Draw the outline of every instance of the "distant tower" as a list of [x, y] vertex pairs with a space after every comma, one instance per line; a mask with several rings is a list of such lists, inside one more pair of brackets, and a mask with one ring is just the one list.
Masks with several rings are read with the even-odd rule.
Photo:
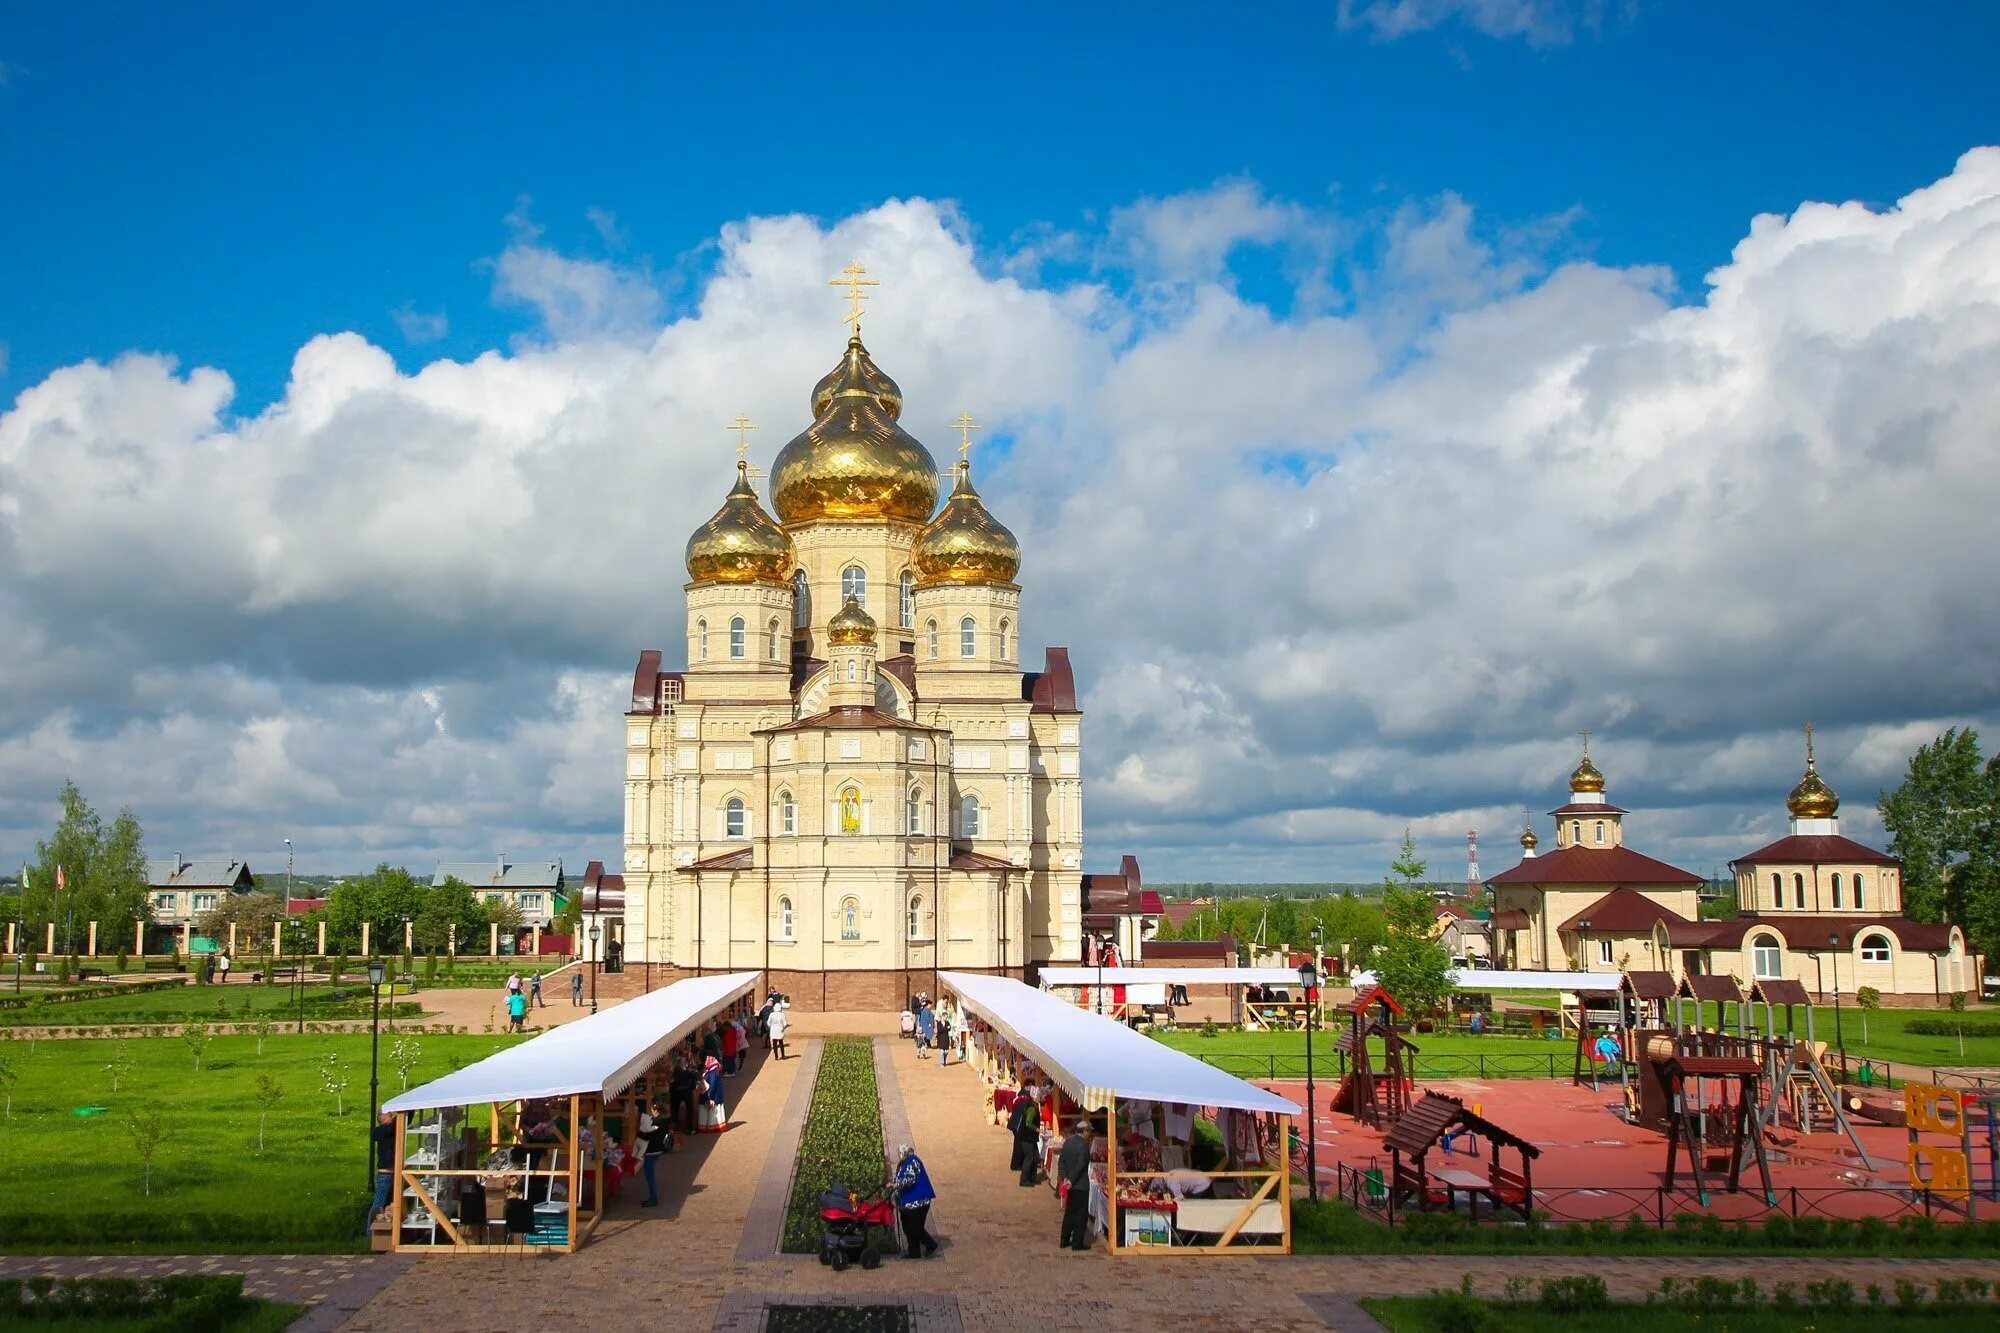
[[1474, 899], [1478, 896], [1481, 880], [1479, 869], [1477, 850], [1477, 830], [1473, 829], [1468, 831], [1467, 838], [1468, 843], [1467, 862], [1466, 896], [1468, 900]]

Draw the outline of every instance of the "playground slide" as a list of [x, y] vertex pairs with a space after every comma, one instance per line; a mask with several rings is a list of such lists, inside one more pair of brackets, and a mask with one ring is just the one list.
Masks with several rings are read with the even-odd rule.
[[1331, 1105], [1332, 1111], [1351, 1114], [1355, 1113], [1355, 1075], [1350, 1072], [1342, 1077], [1333, 1094]]

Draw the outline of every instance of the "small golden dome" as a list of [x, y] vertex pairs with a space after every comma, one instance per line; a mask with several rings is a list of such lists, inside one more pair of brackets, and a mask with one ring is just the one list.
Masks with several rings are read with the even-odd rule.
[[846, 646], [872, 644], [876, 642], [877, 623], [862, 607], [855, 597], [849, 595], [841, 610], [830, 619], [828, 626], [828, 639], [831, 644]]
[[1570, 790], [1576, 793], [1587, 792], [1602, 793], [1605, 789], [1605, 779], [1586, 752], [1570, 777]]
[[882, 385], [894, 386], [870, 362], [857, 336], [849, 341], [848, 352], [813, 424], [780, 451], [771, 473], [771, 494], [779, 519], [788, 525], [820, 519], [888, 519], [914, 523], [926, 523], [936, 506], [939, 488], [936, 461], [925, 447], [896, 423], [901, 397], [885, 398]]
[[1787, 797], [1787, 809], [1792, 817], [1800, 819], [1825, 819], [1835, 817], [1839, 806], [1839, 797], [1818, 774], [1814, 765], [1809, 761], [1807, 771]]
[[1539, 839], [1531, 827], [1525, 829], [1519, 840], [1524, 851], [1531, 852], [1539, 846]]
[[1013, 533], [991, 516], [969, 479], [969, 463], [959, 462], [954, 490], [939, 515], [926, 527], [914, 547], [912, 560], [918, 588], [947, 584], [1012, 584], [1020, 568], [1021, 548]]
[[764, 510], [749, 482], [746, 464], [739, 462], [737, 479], [718, 512], [694, 531], [686, 545], [685, 559], [690, 578], [696, 582], [752, 583], [757, 581], [785, 586], [793, 557], [789, 537]]
[[851, 376], [859, 383], [865, 386], [892, 420], [899, 420], [903, 404], [900, 387], [876, 365], [862, 343], [858, 329], [850, 338], [843, 359], [814, 385], [810, 409], [816, 418], [825, 412], [845, 377]]

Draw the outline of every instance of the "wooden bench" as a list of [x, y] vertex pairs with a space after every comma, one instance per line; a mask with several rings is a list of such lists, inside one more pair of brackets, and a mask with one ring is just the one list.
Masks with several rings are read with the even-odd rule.
[[1489, 1167], [1490, 1192], [1495, 1201], [1516, 1209], [1524, 1209], [1528, 1201], [1528, 1182], [1523, 1174], [1500, 1166], [1496, 1163]]
[[92, 967], [87, 966], [78, 968], [77, 977], [78, 982], [87, 982], [93, 979], [103, 980], [108, 978], [108, 971], [101, 967]]
[[187, 969], [185, 962], [177, 962], [171, 959], [146, 959], [143, 965], [143, 970], [148, 973], [185, 973]]

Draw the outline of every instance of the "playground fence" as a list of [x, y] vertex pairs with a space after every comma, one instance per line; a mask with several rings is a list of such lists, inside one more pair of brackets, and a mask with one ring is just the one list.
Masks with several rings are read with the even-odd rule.
[[[1572, 1045], [1552, 1043], [1548, 1052], [1418, 1054], [1412, 1058], [1412, 1077], [1420, 1079], [1474, 1079], [1571, 1078], [1576, 1061]], [[1307, 1078], [1305, 1056], [1269, 1054], [1195, 1054], [1203, 1062], [1241, 1078], [1274, 1080]], [[1878, 1061], [1855, 1059], [1849, 1062], [1848, 1080], [1885, 1088], [1898, 1086], [1903, 1080], [1891, 1077], [1890, 1066]], [[1314, 1052], [1312, 1074], [1315, 1079], [1338, 1079], [1343, 1073], [1337, 1054]], [[1599, 1080], [1606, 1083], [1618, 1081], [1617, 1069], [1599, 1067]], [[1970, 1087], [1980, 1080], [1960, 1076], [1956, 1081]]]
[[[1679, 1220], [1712, 1217], [1722, 1222], [1761, 1222], [1772, 1217], [1846, 1219], [1873, 1217], [1892, 1222], [1908, 1215], [1947, 1221], [1962, 1219], [1963, 1212], [1949, 1205], [1934, 1203], [1932, 1194], [1896, 1187], [1781, 1187], [1768, 1199], [1752, 1185], [1732, 1194], [1718, 1188], [1710, 1189], [1707, 1206], [1690, 1189], [1671, 1189], [1655, 1183], [1577, 1187], [1536, 1187], [1534, 1212], [1556, 1224], [1601, 1223], [1624, 1225], [1634, 1218], [1659, 1230], [1672, 1230], [1690, 1224]], [[1411, 1215], [1407, 1206], [1391, 1217], [1384, 1189], [1386, 1168], [1341, 1164], [1336, 1166], [1335, 1193], [1339, 1199], [1379, 1221], [1392, 1225]]]

